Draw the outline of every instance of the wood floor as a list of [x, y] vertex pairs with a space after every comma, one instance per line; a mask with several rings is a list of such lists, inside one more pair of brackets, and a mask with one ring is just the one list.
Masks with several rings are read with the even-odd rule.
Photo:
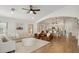
[[67, 45], [66, 43], [62, 42], [55, 42], [53, 43], [49, 43], [46, 45], [32, 52], [35, 53], [78, 53], [79, 51], [79, 47], [75, 48], [75, 49]]

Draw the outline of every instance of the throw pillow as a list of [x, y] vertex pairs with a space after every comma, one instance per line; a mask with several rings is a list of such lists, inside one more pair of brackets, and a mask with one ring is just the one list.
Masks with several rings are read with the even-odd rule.
[[8, 41], [4, 36], [2, 39], [2, 42], [7, 42]]

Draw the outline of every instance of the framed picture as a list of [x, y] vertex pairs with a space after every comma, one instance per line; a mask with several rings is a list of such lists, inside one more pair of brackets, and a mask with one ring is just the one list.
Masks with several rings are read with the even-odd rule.
[[23, 24], [16, 24], [16, 30], [23, 30]]

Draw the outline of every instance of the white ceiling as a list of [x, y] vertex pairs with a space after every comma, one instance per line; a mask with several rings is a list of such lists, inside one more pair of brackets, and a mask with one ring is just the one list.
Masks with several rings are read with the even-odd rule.
[[[62, 5], [33, 5], [34, 8], [39, 8], [41, 10], [39, 11], [38, 11], [36, 15], [32, 14], [28, 14], [26, 13], [27, 11], [21, 9], [25, 7], [25, 8], [29, 9], [29, 5], [0, 5], [0, 16], [10, 17], [13, 18], [20, 19], [28, 21], [29, 19], [29, 21], [33, 21], [33, 22], [37, 21], [43, 17], [55, 11], [64, 7], [66, 6]], [[11, 8], [15, 8], [16, 9], [14, 13], [15, 14], [11, 14]]]

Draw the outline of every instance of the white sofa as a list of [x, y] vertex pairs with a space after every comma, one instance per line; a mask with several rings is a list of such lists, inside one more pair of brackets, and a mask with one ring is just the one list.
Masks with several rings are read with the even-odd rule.
[[7, 42], [3, 42], [0, 38], [0, 53], [10, 52], [11, 51], [15, 50], [16, 46], [15, 48], [16, 44], [15, 46], [15, 41], [7, 38], [9, 40]]

